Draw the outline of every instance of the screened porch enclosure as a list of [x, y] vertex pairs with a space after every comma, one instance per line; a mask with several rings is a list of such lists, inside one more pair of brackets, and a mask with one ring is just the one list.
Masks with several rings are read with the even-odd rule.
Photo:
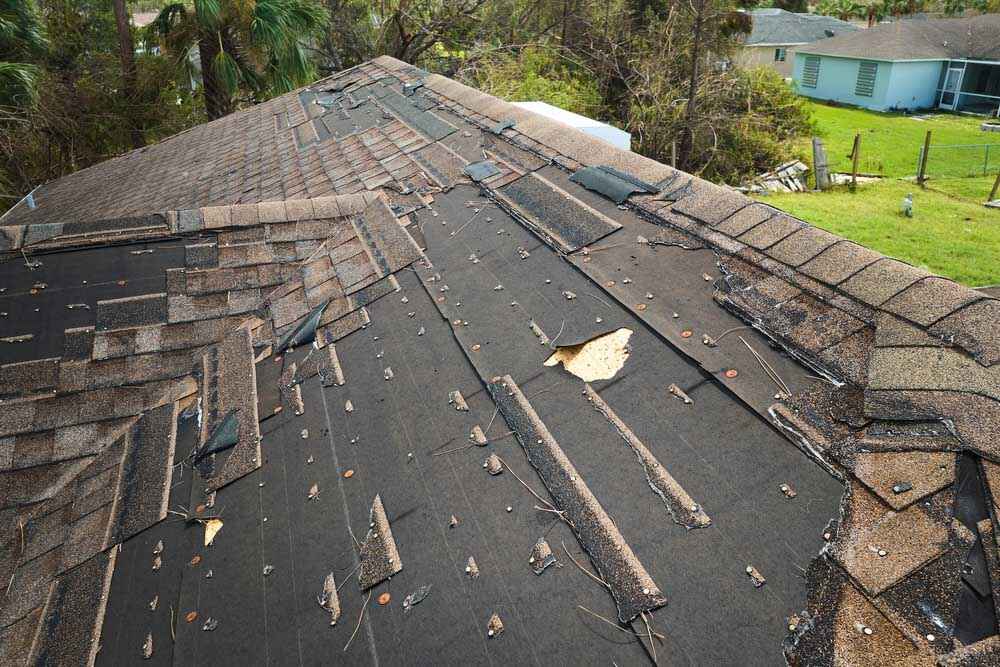
[[997, 116], [1000, 109], [1000, 62], [953, 60], [943, 63], [938, 88], [938, 106], [943, 109]]

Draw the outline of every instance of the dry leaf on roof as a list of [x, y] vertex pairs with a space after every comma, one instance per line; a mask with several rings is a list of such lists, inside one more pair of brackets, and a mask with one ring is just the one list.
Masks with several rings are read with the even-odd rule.
[[547, 367], [556, 366], [561, 362], [566, 370], [587, 382], [610, 379], [621, 370], [631, 351], [628, 342], [634, 331], [627, 328], [620, 328], [615, 331], [595, 337], [581, 344], [561, 346], [543, 363]]
[[204, 540], [204, 546], [211, 546], [216, 536], [223, 526], [223, 521], [220, 519], [210, 519], [204, 522], [205, 529]]
[[150, 659], [153, 654], [153, 641], [152, 634], [148, 633], [145, 641], [142, 647], [142, 655], [144, 659]]

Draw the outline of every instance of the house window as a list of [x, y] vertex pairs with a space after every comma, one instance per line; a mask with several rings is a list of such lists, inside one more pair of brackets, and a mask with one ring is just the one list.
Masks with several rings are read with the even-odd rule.
[[801, 79], [801, 86], [808, 88], [817, 88], [820, 66], [820, 56], [806, 56]]
[[871, 97], [873, 96], [878, 69], [878, 63], [870, 61], [861, 61], [859, 65], [855, 91], [855, 95], [863, 97]]
[[774, 62], [786, 62], [786, 48], [776, 48], [774, 51]]

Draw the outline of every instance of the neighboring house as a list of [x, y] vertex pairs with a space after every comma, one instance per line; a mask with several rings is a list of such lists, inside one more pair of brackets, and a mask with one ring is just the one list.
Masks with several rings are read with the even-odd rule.
[[995, 115], [1000, 105], [1000, 15], [982, 15], [974, 17], [954, 19], [906, 20], [878, 26], [868, 30], [832, 38], [800, 48], [795, 59], [794, 80], [800, 95], [850, 104], [881, 111], [937, 108]]
[[786, 77], [791, 77], [797, 48], [834, 36], [859, 31], [859, 26], [831, 17], [804, 13], [794, 13], [775, 8], [752, 10], [753, 28], [736, 57], [736, 62], [743, 66], [770, 66]]
[[[998, 665], [1000, 647], [994, 601], [1000, 597], [995, 535], [1000, 525], [1000, 301], [821, 230], [763, 204], [451, 80], [386, 56], [38, 187], [34, 206], [18, 205], [0, 223], [0, 386], [0, 665], [239, 665], [656, 665], [824, 665]], [[664, 644], [641, 642], [660, 630]]]

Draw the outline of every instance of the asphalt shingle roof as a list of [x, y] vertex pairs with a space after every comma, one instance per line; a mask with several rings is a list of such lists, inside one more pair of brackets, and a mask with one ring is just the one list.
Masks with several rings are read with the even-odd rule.
[[904, 20], [878, 25], [870, 29], [836, 37], [801, 48], [798, 52], [834, 56], [881, 60], [962, 59], [1000, 61], [1000, 14], [986, 14], [968, 18]]
[[[1000, 391], [996, 300], [817, 230], [741, 195], [607, 144], [444, 78], [383, 57], [289, 94], [38, 188], [35, 208], [17, 207], [0, 228], [0, 581], [9, 582], [0, 609], [0, 661], [4, 664], [118, 664], [142, 659], [183, 665], [349, 663], [781, 664], [917, 664], [995, 664], [998, 656], [995, 522], [1000, 501]], [[638, 186], [630, 194], [575, 175], [588, 166]]]
[[751, 10], [753, 21], [752, 31], [744, 43], [749, 46], [792, 44], [806, 44], [839, 35], [856, 32], [861, 28], [848, 22], [832, 17], [813, 14], [788, 12], [777, 8]]

